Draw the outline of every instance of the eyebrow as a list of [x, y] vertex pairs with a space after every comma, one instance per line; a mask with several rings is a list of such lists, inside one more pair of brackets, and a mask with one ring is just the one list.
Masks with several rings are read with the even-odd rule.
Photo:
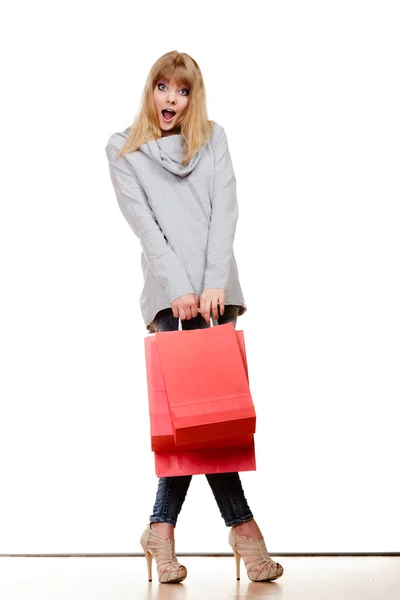
[[[157, 81], [157, 84], [161, 83], [165, 85], [167, 85], [167, 82], [166, 84], [165, 81], [160, 79], [160, 80]], [[183, 86], [188, 88], [191, 87], [187, 84], [182, 84], [175, 87], [183, 87]], [[169, 85], [170, 82], [168, 82]]]

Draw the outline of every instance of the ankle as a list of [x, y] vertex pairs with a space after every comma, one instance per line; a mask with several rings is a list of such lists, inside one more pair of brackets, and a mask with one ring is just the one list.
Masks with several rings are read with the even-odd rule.
[[171, 540], [174, 541], [174, 526], [171, 524], [162, 522], [158, 523], [154, 522], [150, 524], [150, 526], [151, 530], [161, 536], [166, 537]]
[[235, 531], [237, 535], [241, 535], [258, 539], [259, 540], [263, 539], [263, 536], [255, 520], [251, 518], [251, 520], [244, 522], [234, 526]]

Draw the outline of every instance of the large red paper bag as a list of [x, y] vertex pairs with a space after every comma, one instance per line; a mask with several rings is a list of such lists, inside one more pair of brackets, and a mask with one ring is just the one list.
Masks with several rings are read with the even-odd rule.
[[[212, 441], [198, 442], [194, 441], [183, 444], [177, 447], [174, 439], [173, 430], [167, 397], [163, 378], [161, 370], [161, 365], [157, 346], [155, 336], [147, 336], [145, 339], [145, 354], [148, 392], [151, 436], [151, 449], [154, 451], [174, 451], [178, 448], [181, 450], [224, 447], [233, 447], [250, 446], [253, 442], [253, 434], [245, 432], [243, 434], [228, 438], [222, 438]], [[242, 359], [245, 369], [247, 380], [248, 376], [246, 354], [244, 340], [243, 331], [239, 330], [235, 330]]]
[[209, 328], [188, 330], [159, 332], [155, 334], [170, 411], [175, 441], [177, 447], [190, 442], [203, 442], [255, 433], [256, 416], [245, 368], [233, 323], [232, 322]]

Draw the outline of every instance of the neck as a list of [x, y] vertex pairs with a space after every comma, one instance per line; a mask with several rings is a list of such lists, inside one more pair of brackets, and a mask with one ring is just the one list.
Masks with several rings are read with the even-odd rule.
[[179, 134], [181, 133], [181, 131], [180, 127], [177, 127], [175, 128], [167, 131], [163, 130], [161, 131], [162, 137]]

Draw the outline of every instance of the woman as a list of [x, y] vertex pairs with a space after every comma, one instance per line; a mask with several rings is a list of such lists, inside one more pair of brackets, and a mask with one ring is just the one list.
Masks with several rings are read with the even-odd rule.
[[[236, 195], [236, 182], [225, 131], [218, 123], [208, 120], [203, 79], [199, 66], [188, 54], [172, 51], [160, 57], [150, 70], [144, 90], [140, 112], [132, 126], [111, 136], [106, 146], [110, 174], [120, 209], [142, 245], [141, 262], [144, 279], [140, 302], [144, 322], [148, 332], [177, 330], [181, 319], [182, 330], [209, 327], [211, 318], [221, 324], [232, 322], [236, 328], [236, 319], [247, 310], [240, 283], [233, 247], [238, 211]], [[244, 561], [249, 578], [253, 581], [268, 581], [282, 576], [283, 568], [269, 557], [264, 539], [246, 500], [238, 472], [206, 475], [226, 526], [230, 527], [229, 542], [234, 551], [239, 579], [240, 556]], [[159, 582], [164, 583], [180, 582], [186, 578], [187, 570], [176, 560], [174, 531], [192, 476], [160, 478], [152, 515], [140, 541], [147, 558], [149, 581], [151, 577], [152, 557], [156, 560]]]

